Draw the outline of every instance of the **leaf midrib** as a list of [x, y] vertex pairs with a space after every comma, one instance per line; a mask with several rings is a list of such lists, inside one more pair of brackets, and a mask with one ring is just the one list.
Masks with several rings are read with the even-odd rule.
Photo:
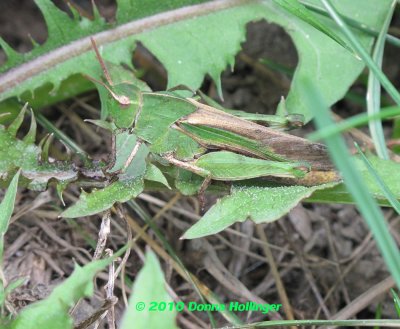
[[84, 53], [92, 50], [90, 39], [92, 37], [95, 39], [98, 46], [108, 44], [130, 36], [152, 30], [156, 28], [192, 18], [209, 14], [230, 8], [260, 2], [256, 0], [216, 0], [196, 5], [188, 6], [157, 14], [121, 25], [111, 29], [78, 39], [68, 44], [53, 50], [43, 55], [37, 57], [17, 67], [11, 69], [0, 76], [0, 94], [4, 93], [12, 88], [42, 72], [49, 70], [59, 64]]

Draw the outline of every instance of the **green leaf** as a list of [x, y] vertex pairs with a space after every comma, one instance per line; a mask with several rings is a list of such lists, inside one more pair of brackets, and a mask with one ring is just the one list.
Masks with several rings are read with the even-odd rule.
[[[0, 268], [4, 260], [3, 259], [4, 236], [7, 231], [10, 219], [12, 215], [14, 209], [14, 205], [17, 192], [18, 182], [20, 174], [20, 169], [15, 175], [11, 181], [6, 192], [2, 201], [0, 204]], [[1, 277], [0, 280], [1, 282]]]
[[[299, 54], [299, 62], [287, 100], [287, 105], [289, 113], [300, 113], [305, 115], [307, 121], [312, 117], [305, 105], [298, 87], [302, 77], [312, 77], [318, 80], [320, 89], [328, 103], [332, 104], [342, 97], [363, 68], [363, 63], [358, 61], [347, 51], [329, 37], [296, 17], [290, 16], [278, 6], [270, 2], [242, 2], [238, 1], [214, 2], [210, 1], [194, 6], [190, 5], [204, 1], [177, 1], [161, 3], [155, 1], [147, 2], [122, 0], [118, 1], [118, 20], [115, 26], [109, 25], [98, 17], [94, 22], [83, 18], [72, 20], [65, 15], [59, 13], [49, 0], [40, 0], [41, 6], [46, 15], [46, 19], [52, 32], [44, 45], [36, 47], [28, 54], [11, 55], [3, 69], [4, 75], [0, 77], [0, 100], [15, 96], [21, 96], [25, 91], [34, 90], [45, 85], [53, 85], [56, 93], [58, 85], [69, 77], [82, 73], [92, 76], [99, 76], [102, 72], [90, 46], [89, 35], [93, 35], [98, 42], [102, 56], [107, 60], [116, 64], [129, 62], [130, 56], [136, 42], [140, 41], [158, 58], [168, 71], [168, 86], [183, 84], [194, 90], [199, 88], [206, 74], [210, 75], [220, 87], [220, 73], [228, 65], [233, 65], [235, 54], [239, 51], [245, 36], [245, 27], [248, 22], [262, 19], [281, 25], [291, 36]], [[349, 16], [358, 16], [360, 22], [376, 30], [380, 29], [389, 7], [389, 0], [381, 0], [379, 7], [374, 0], [336, 1], [339, 11]], [[370, 50], [374, 37], [357, 32], [364, 47]], [[315, 16], [337, 34], [337, 30], [327, 18]], [[128, 17], [140, 18], [131, 24], [120, 25], [127, 22]], [[175, 9], [171, 12], [160, 12], [164, 9]], [[63, 25], [63, 30], [58, 33], [59, 24]], [[105, 31], [101, 36], [95, 33]], [[29, 98], [27, 92], [22, 98]]]
[[[312, 118], [312, 114], [306, 105], [306, 101], [301, 91], [301, 82], [305, 77], [318, 81], [317, 88], [327, 105], [330, 106], [343, 97], [355, 79], [361, 72], [364, 67], [364, 63], [357, 59], [346, 50], [330, 38], [316, 30], [312, 27], [304, 22], [293, 20], [292, 27], [292, 31], [288, 30], [288, 32], [292, 37], [299, 54], [299, 63], [296, 69], [292, 82], [290, 92], [286, 100], [287, 109], [289, 113], [300, 113], [305, 115], [307, 122]], [[385, 18], [390, 6], [390, 0], [386, 0], [380, 1], [380, 6], [376, 6], [376, 2], [359, 0], [351, 1], [343, 1], [337, 0], [333, 2], [340, 13], [350, 17], [357, 15], [357, 20], [368, 26], [375, 28], [382, 26]], [[369, 51], [373, 44], [374, 39], [362, 32], [354, 30], [354, 33], [364, 48]], [[320, 21], [340, 35], [339, 29], [328, 19], [321, 16]], [[320, 4], [319, 0], [307, 1], [313, 4]]]
[[115, 257], [91, 262], [83, 267], [76, 265], [74, 271], [71, 276], [53, 290], [49, 297], [45, 299], [30, 305], [23, 309], [12, 323], [10, 329], [35, 329], [40, 328], [63, 329], [69, 329], [73, 328], [73, 321], [68, 313], [70, 308], [81, 298], [93, 295], [93, 279], [97, 272], [109, 264]]
[[21, 140], [16, 138], [17, 131], [22, 123], [24, 115], [24, 109], [8, 128], [0, 125], [0, 180], [6, 180], [9, 174], [14, 172], [20, 168], [22, 176], [30, 180], [28, 187], [35, 190], [44, 190], [47, 186], [48, 181], [53, 178], [62, 183], [67, 183], [77, 178], [77, 173], [70, 163], [58, 161], [51, 163], [47, 162], [47, 158], [42, 158], [42, 153], [44, 145], [40, 147], [33, 144], [35, 137], [36, 124], [32, 115], [31, 128], [27, 135]]
[[[393, 192], [383, 180], [383, 179], [378, 173], [376, 169], [368, 159], [362, 152], [358, 145], [356, 143], [356, 147], [359, 153], [364, 164], [367, 168], [369, 173], [372, 175], [375, 180], [375, 181], [379, 186], [381, 190], [381, 192], [387, 199], [399, 215], [400, 213], [400, 204], [398, 200], [396, 198]], [[395, 163], [389, 160], [388, 164], [390, 167], [390, 163]], [[391, 177], [390, 181], [393, 182], [393, 177]]]
[[14, 207], [15, 200], [17, 191], [19, 177], [20, 175], [20, 169], [15, 175], [11, 181], [6, 192], [4, 197], [0, 205], [0, 235], [4, 235], [8, 229], [9, 221], [11, 217]]
[[60, 217], [73, 218], [93, 215], [110, 208], [114, 205], [115, 202], [125, 202], [139, 195], [143, 190], [143, 177], [138, 177], [133, 180], [127, 181], [123, 181], [119, 180], [100, 190], [94, 190], [90, 193], [82, 192], [80, 195], [79, 200], [72, 206], [61, 213]]
[[161, 12], [175, 9], [184, 6], [194, 5], [195, 4], [205, 2], [204, 0], [192, 0], [188, 1], [182, 0], [167, 1], [147, 0], [145, 6], [141, 0], [117, 0], [117, 21], [121, 23], [153, 15]]
[[161, 170], [156, 166], [150, 163], [147, 166], [146, 172], [144, 178], [146, 180], [148, 180], [158, 182], [162, 184], [168, 188], [168, 189], [172, 189], [171, 188], [167, 180]]
[[296, 186], [270, 187], [252, 187], [234, 186], [231, 195], [222, 198], [194, 225], [190, 229], [186, 231], [182, 238], [189, 239], [197, 238], [218, 233], [236, 222], [242, 222], [249, 219], [258, 224], [260, 223], [271, 222], [278, 219], [287, 213], [303, 199], [310, 196], [314, 191], [336, 185], [332, 183], [312, 187]]
[[387, 187], [396, 198], [400, 199], [400, 187], [398, 183], [400, 180], [400, 164], [393, 161], [381, 159], [378, 157], [368, 153], [367, 159], [370, 165], [374, 168], [375, 174], [371, 172], [367, 165], [359, 156], [354, 159], [356, 162], [356, 167], [368, 189], [373, 196], [378, 199], [385, 199], [386, 197], [385, 193], [382, 190], [382, 186], [376, 178], [375, 175], [379, 176], [382, 183], [386, 185]]
[[[166, 290], [166, 284], [161, 267], [154, 253], [149, 249], [147, 252], [144, 266], [138, 274], [132, 289], [133, 292], [129, 299], [129, 304], [122, 320], [121, 329], [130, 329], [134, 327], [136, 329], [157, 329], [161, 328], [170, 329], [177, 329], [175, 318], [176, 316], [175, 305]], [[156, 311], [149, 310], [152, 304], [156, 304]], [[168, 309], [172, 305], [172, 310]], [[143, 309], [139, 308], [144, 305]]]

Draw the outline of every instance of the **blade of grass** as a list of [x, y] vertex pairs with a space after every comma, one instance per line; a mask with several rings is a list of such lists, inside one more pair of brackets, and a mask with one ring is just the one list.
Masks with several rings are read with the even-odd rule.
[[396, 311], [397, 314], [400, 319], [400, 299], [398, 295], [393, 288], [391, 289], [390, 290], [394, 300], [394, 304]]
[[307, 136], [308, 139], [315, 141], [322, 139], [327, 138], [350, 129], [356, 127], [366, 124], [371, 120], [380, 119], [388, 119], [400, 115], [400, 106], [394, 106], [392, 107], [388, 107], [381, 110], [377, 113], [370, 115], [366, 113], [359, 114], [354, 116], [339, 123], [335, 123], [331, 126], [325, 127], [323, 131], [317, 131], [312, 133]]
[[[371, 27], [359, 22], [358, 21], [346, 16], [342, 15], [341, 14], [342, 19], [350, 26], [369, 35], [376, 37], [379, 35], [379, 31], [378, 31]], [[330, 17], [328, 13], [322, 8], [317, 5], [308, 2], [303, 0], [299, 1], [307, 8], [312, 11], [327, 17]], [[395, 46], [400, 47], [400, 39], [392, 35], [388, 34], [385, 34], [386, 41]]]
[[376, 171], [371, 163], [365, 155], [360, 148], [357, 143], [354, 143], [356, 148], [358, 151], [365, 165], [380, 187], [383, 193], [392, 206], [397, 212], [399, 215], [400, 213], [400, 203], [396, 198], [389, 188]]
[[[382, 303], [379, 303], [376, 310], [375, 315], [375, 319], [378, 320], [382, 319]], [[374, 326], [374, 328], [372, 329], [380, 329], [380, 326]]]
[[377, 78], [388, 93], [396, 103], [396, 104], [400, 106], [400, 95], [396, 89], [386, 76], [375, 63], [370, 56], [344, 21], [333, 6], [330, 0], [320, 0], [323, 4], [332, 18], [347, 38], [349, 42], [353, 48], [372, 72], [375, 74]]
[[[334, 135], [326, 140], [328, 150], [335, 165], [341, 173], [347, 188], [355, 201], [358, 208], [370, 229], [387, 266], [395, 281], [398, 287], [400, 287], [400, 254], [395, 242], [389, 232], [389, 229], [384, 217], [372, 196], [368, 191], [362, 178], [351, 158], [344, 141], [339, 135]], [[333, 123], [328, 114], [328, 108], [310, 80], [303, 79], [301, 86], [303, 92], [308, 106], [311, 110], [315, 117], [316, 124], [319, 129], [323, 129]]]
[[[372, 115], [380, 112], [381, 94], [381, 89], [380, 84], [374, 73], [370, 69], [368, 77], [367, 100], [367, 110], [368, 114]], [[372, 59], [381, 70], [385, 43], [385, 39], [393, 14], [397, 0], [392, 0], [390, 8], [386, 16], [384, 23], [376, 41], [373, 51]], [[383, 159], [389, 159], [388, 151], [387, 150], [383, 131], [382, 122], [379, 120], [369, 120], [369, 128], [374, 145], [378, 156]]]
[[84, 161], [87, 161], [87, 153], [78, 145], [70, 138], [61, 131], [56, 127], [41, 114], [39, 112], [36, 117], [39, 124], [48, 131], [54, 134], [58, 139], [62, 141], [72, 150]]
[[400, 328], [400, 320], [283, 320], [281, 321], [268, 321], [253, 323], [246, 324], [246, 325], [230, 327], [224, 327], [227, 329], [242, 329], [259, 328], [278, 327], [301, 326], [305, 326], [308, 328], [315, 326], [324, 326], [347, 327], [366, 327], [381, 326], [387, 328]]
[[347, 44], [341, 37], [328, 27], [324, 24], [320, 22], [320, 21], [314, 14], [298, 1], [288, 0], [272, 0], [277, 4], [288, 12], [304, 21], [312, 26], [329, 37], [354, 55], [357, 56], [357, 55], [350, 45]]

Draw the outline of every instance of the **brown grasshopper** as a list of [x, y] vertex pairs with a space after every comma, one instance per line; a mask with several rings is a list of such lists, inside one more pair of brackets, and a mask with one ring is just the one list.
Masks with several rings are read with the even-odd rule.
[[[329, 159], [326, 147], [321, 144], [311, 142], [305, 139], [252, 122], [208, 105], [203, 104], [192, 98], [185, 98], [168, 92], [160, 93], [137, 90], [137, 83], [123, 82], [119, 84], [114, 83], [106, 64], [101, 57], [93, 39], [92, 44], [102, 68], [106, 82], [100, 82], [109, 92], [112, 99], [120, 105], [121, 111], [132, 110], [132, 133], [136, 134], [139, 143], [146, 142], [150, 147], [150, 151], [172, 164], [204, 177], [204, 181], [198, 193], [203, 194], [211, 180], [231, 181], [262, 177], [266, 177], [286, 183], [305, 185], [316, 185], [339, 180], [340, 178]], [[179, 156], [177, 151], [178, 147], [185, 147], [175, 133], [186, 135], [185, 143], [196, 142], [198, 146], [190, 156]], [[129, 88], [135, 89], [135, 98], [130, 98]]]

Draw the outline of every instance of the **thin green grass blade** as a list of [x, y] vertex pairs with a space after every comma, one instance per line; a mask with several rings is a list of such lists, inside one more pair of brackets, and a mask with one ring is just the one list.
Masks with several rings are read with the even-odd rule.
[[322, 23], [319, 20], [313, 13], [300, 3], [298, 1], [286, 0], [272, 0], [277, 4], [290, 13], [311, 25], [312, 26], [329, 37], [335, 41], [344, 48], [351, 52], [353, 54], [357, 55], [349, 44], [345, 41], [337, 34], [332, 30]]
[[[378, 320], [382, 319], [382, 303], [380, 302], [377, 307], [375, 314], [375, 319]], [[380, 329], [380, 327], [375, 325], [373, 329]]]
[[[355, 201], [358, 208], [370, 229], [387, 266], [395, 281], [398, 287], [400, 287], [400, 254], [395, 242], [390, 234], [387, 223], [374, 199], [368, 191], [362, 178], [351, 158], [344, 141], [339, 135], [334, 135], [326, 140], [329, 152], [335, 165], [341, 173], [347, 188]], [[304, 79], [301, 84], [303, 93], [308, 106], [314, 114], [318, 129], [323, 129], [333, 123], [328, 114], [328, 109], [313, 85], [310, 80]]]
[[[342, 19], [350, 26], [359, 30], [369, 35], [377, 37], [378, 36], [380, 32], [371, 27], [359, 22], [358, 21], [346, 16], [342, 15], [341, 14]], [[329, 17], [329, 14], [321, 7], [312, 3], [307, 2], [309, 1], [300, 0], [300, 4], [301, 3], [308, 9], [321, 15]], [[400, 47], [400, 39], [392, 35], [386, 33], [385, 37], [387, 42], [395, 46]]]
[[376, 64], [368, 53], [360, 43], [357, 38], [341, 17], [333, 6], [330, 0], [320, 0], [323, 4], [332, 18], [347, 38], [349, 43], [361, 58], [368, 67], [375, 75], [385, 89], [395, 102], [400, 106], [400, 94], [382, 71]]
[[332, 126], [325, 127], [324, 130], [314, 132], [308, 135], [307, 138], [313, 141], [328, 138], [332, 136], [356, 127], [361, 126], [367, 124], [371, 120], [382, 119], [380, 120], [392, 118], [396, 116], [400, 115], [400, 106], [394, 106], [382, 109], [377, 113], [370, 115], [366, 113], [359, 114], [352, 117], [341, 122], [332, 124]]
[[318, 326], [324, 326], [347, 327], [369, 327], [378, 326], [386, 328], [400, 328], [400, 320], [274, 320], [272, 321], [267, 321], [245, 324], [247, 325], [229, 327], [229, 329], [239, 329], [262, 328], [266, 328], [273, 327], [271, 328], [282, 327], [299, 326], [304, 326], [307, 328]]
[[87, 160], [87, 153], [78, 145], [70, 138], [66, 135], [60, 130], [56, 127], [40, 113], [38, 113], [37, 116], [37, 120], [40, 125], [48, 131], [54, 134], [57, 138], [63, 142], [72, 150], [85, 161]]
[[[371, 115], [380, 112], [381, 94], [381, 89], [380, 84], [374, 73], [370, 69], [368, 77], [367, 100], [367, 112]], [[381, 70], [382, 66], [383, 56], [385, 44], [385, 37], [387, 33], [397, 0], [392, 0], [390, 8], [387, 14], [383, 25], [375, 44], [372, 56], [372, 58], [376, 64]], [[382, 122], [379, 120], [369, 120], [369, 128], [374, 145], [378, 156], [384, 159], [389, 159], [388, 151], [387, 150], [383, 131]]]
[[394, 304], [396, 311], [397, 314], [400, 319], [400, 299], [398, 295], [393, 288], [391, 289], [390, 290], [392, 295], [394, 299]]
[[357, 143], [355, 143], [355, 147], [356, 147], [361, 157], [361, 158], [368, 169], [370, 173], [376, 180], [378, 184], [381, 188], [383, 193], [392, 206], [397, 212], [399, 215], [400, 213], [400, 203], [396, 198], [389, 188], [379, 175], [374, 168], [371, 163], [364, 154], [360, 148]]

